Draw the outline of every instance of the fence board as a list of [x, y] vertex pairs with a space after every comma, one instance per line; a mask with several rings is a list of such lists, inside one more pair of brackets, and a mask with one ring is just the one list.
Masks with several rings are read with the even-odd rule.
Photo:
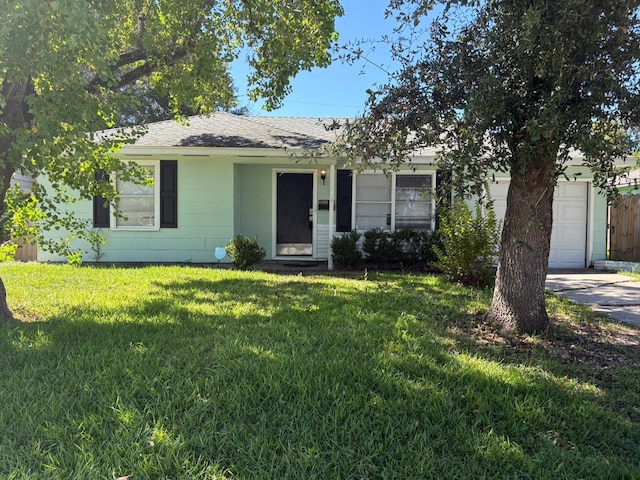
[[619, 197], [619, 202], [615, 205], [609, 207], [609, 254], [610, 260], [623, 261], [631, 261], [636, 262], [640, 261], [640, 196], [634, 195], [628, 195]]
[[32, 245], [27, 243], [19, 242], [19, 246], [16, 253], [16, 260], [24, 262], [31, 261], [37, 261], [37, 245]]

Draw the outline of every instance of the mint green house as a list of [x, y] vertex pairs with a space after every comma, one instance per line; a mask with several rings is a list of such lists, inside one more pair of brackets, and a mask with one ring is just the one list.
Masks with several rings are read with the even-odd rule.
[[[435, 151], [425, 150], [414, 156], [410, 168], [386, 175], [378, 171], [354, 172], [337, 159], [326, 157], [310, 160], [297, 159], [292, 153], [319, 147], [335, 140], [336, 130], [332, 129], [333, 119], [252, 117], [218, 113], [210, 117], [191, 117], [187, 126], [168, 121], [149, 125], [148, 132], [135, 143], [122, 149], [118, 154], [122, 159], [135, 162], [148, 169], [156, 181], [150, 188], [131, 184], [112, 176], [120, 195], [118, 209], [123, 215], [118, 217], [105, 208], [102, 199], [76, 202], [72, 208], [79, 217], [88, 219], [107, 239], [100, 262], [153, 262], [216, 263], [215, 249], [226, 245], [234, 235], [257, 236], [269, 260], [307, 260], [330, 261], [330, 238], [353, 229], [361, 231], [376, 227], [391, 230], [402, 228], [434, 229], [436, 225], [434, 192], [440, 179], [434, 165]], [[551, 267], [572, 268], [590, 266], [595, 260], [606, 259], [606, 200], [594, 190], [586, 169], [580, 167], [579, 157], [567, 174], [581, 171], [580, 181], [560, 182], [556, 190]], [[490, 193], [495, 202], [498, 217], [504, 215], [508, 177], [491, 184]], [[55, 255], [39, 250], [38, 261], [65, 261]], [[95, 255], [87, 246], [77, 244], [78, 249], [85, 250], [84, 261], [95, 261]]]

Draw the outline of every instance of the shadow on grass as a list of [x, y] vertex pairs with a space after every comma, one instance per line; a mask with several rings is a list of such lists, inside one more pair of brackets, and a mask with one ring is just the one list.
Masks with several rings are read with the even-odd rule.
[[[131, 474], [135, 478], [351, 478], [634, 478], [640, 466], [640, 433], [638, 416], [608, 407], [609, 386], [595, 383], [583, 372], [568, 368], [541, 348], [527, 358], [506, 355], [497, 345], [484, 348], [469, 340], [468, 326], [477, 323], [474, 315], [487, 299], [483, 294], [425, 277], [381, 276], [367, 282], [334, 278], [238, 275], [213, 277], [156, 279], [137, 302], [112, 309], [87, 303], [71, 306], [43, 322], [0, 327], [0, 374], [3, 378], [1, 428], [6, 433], [0, 441], [0, 474], [20, 478], [114, 477]], [[638, 391], [628, 394], [638, 400]]]

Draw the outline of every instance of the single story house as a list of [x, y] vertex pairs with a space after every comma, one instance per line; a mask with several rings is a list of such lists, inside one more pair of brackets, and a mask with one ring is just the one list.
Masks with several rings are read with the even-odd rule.
[[[225, 246], [234, 235], [257, 236], [269, 259], [298, 260], [330, 260], [330, 240], [334, 235], [351, 230], [415, 228], [435, 229], [435, 202], [433, 192], [440, 179], [434, 163], [435, 149], [417, 152], [408, 168], [386, 175], [378, 171], [354, 172], [337, 159], [325, 157], [306, 159], [291, 155], [332, 142], [339, 131], [334, 119], [258, 117], [218, 113], [209, 117], [192, 117], [186, 126], [167, 120], [149, 125], [148, 132], [132, 145], [125, 146], [118, 154], [122, 159], [136, 162], [148, 169], [156, 180], [152, 187], [134, 185], [112, 176], [120, 195], [118, 207], [125, 217], [114, 216], [99, 199], [78, 202], [71, 207], [79, 217], [92, 219], [94, 227], [106, 237], [100, 260], [106, 262], [162, 262], [215, 263], [215, 248]], [[567, 175], [582, 174], [574, 181], [560, 181], [556, 191], [552, 248], [550, 267], [584, 267], [606, 257], [606, 199], [594, 190], [588, 170], [576, 158]], [[508, 178], [499, 178], [489, 187], [498, 218], [504, 215]], [[38, 261], [65, 261], [54, 254], [38, 250]], [[86, 250], [84, 261], [95, 261], [94, 255], [85, 244], [77, 247]]]

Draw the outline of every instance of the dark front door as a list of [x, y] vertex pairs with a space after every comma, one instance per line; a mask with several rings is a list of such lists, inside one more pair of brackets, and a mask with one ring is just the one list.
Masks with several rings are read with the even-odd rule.
[[277, 177], [277, 207], [276, 218], [277, 239], [276, 251], [277, 255], [313, 255], [313, 173], [279, 173]]

